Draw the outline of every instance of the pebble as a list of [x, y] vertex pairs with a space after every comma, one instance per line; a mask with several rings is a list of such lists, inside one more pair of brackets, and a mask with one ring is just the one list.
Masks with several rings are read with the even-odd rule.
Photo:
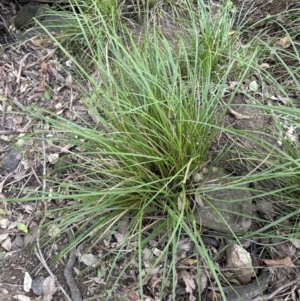
[[9, 147], [11, 148], [8, 148], [4, 155], [4, 156], [1, 161], [1, 165], [7, 170], [10, 171], [14, 171], [18, 166], [22, 158], [22, 156], [21, 152], [17, 149], [13, 147]]

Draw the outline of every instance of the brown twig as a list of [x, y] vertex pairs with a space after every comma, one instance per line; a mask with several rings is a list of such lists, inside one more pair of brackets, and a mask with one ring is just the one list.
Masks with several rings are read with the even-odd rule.
[[[76, 252], [75, 248], [72, 248], [69, 253], [69, 257], [64, 270], [64, 274], [65, 278], [70, 290], [72, 298], [72, 301], [83, 301], [82, 297], [81, 296], [80, 291], [74, 279], [72, 271], [76, 261]], [[71, 230], [67, 230], [66, 233], [69, 242], [69, 244], [73, 236]]]

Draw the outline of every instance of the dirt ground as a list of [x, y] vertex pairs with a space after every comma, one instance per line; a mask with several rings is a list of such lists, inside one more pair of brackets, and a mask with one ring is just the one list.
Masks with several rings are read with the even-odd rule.
[[[53, 266], [50, 262], [68, 242], [68, 236], [62, 232], [54, 242], [33, 250], [24, 245], [30, 246], [30, 241], [36, 242], [36, 233], [29, 235], [24, 235], [24, 228], [20, 230], [20, 224], [24, 225], [29, 231], [36, 229], [41, 223], [41, 214], [44, 208], [43, 204], [36, 202], [31, 204], [15, 203], [6, 203], [5, 198], [18, 198], [21, 194], [26, 195], [27, 189], [40, 189], [43, 185], [43, 164], [35, 158], [43, 153], [42, 146], [34, 140], [22, 141], [22, 134], [45, 129], [43, 124], [27, 116], [18, 114], [18, 107], [13, 103], [5, 102], [4, 95], [19, 102], [20, 107], [34, 105], [56, 112], [76, 121], [76, 113], [92, 123], [92, 118], [80, 101], [78, 94], [68, 81], [68, 76], [60, 66], [66, 64], [63, 55], [48, 41], [43, 39], [12, 46], [0, 52], [0, 98], [1, 104], [0, 145], [0, 197], [2, 201], [0, 205], [0, 236], [1, 240], [0, 255], [0, 300], [7, 301], [52, 300], [56, 301], [67, 300], [78, 301], [72, 297], [65, 297], [71, 295], [69, 286], [64, 275], [65, 269], [68, 264], [68, 255]], [[95, 268], [86, 269], [88, 260], [75, 263], [73, 270], [83, 301], [104, 300], [111, 294], [110, 300], [139, 300], [137, 295], [130, 292], [130, 288], [138, 284], [137, 280], [134, 275], [139, 266], [132, 266], [126, 277], [122, 278], [117, 286], [113, 287], [113, 280], [118, 278], [118, 268], [122, 269], [126, 265], [126, 261], [121, 261], [117, 263], [110, 279], [111, 283], [106, 283], [106, 276], [109, 272], [112, 260], [108, 260]], [[282, 0], [265, 1], [259, 0], [234, 0], [242, 17], [247, 12], [250, 17], [249, 24], [253, 24], [269, 14], [276, 14], [285, 10], [294, 1]], [[269, 294], [289, 283], [293, 291], [286, 300], [300, 300], [300, 291], [299, 282], [294, 282], [300, 273], [299, 268], [291, 264], [279, 269], [273, 269], [269, 285]], [[1, 0], [0, 5], [1, 24], [0, 31], [0, 38], [7, 35], [7, 29], [20, 7], [18, 3], [10, 0]], [[285, 258], [300, 258], [300, 247], [296, 247], [287, 243], [274, 246], [274, 252], [278, 252]], [[45, 279], [52, 274], [64, 289], [66, 294], [60, 289], [50, 289], [51, 285], [46, 286], [50, 291], [47, 299], [45, 293], [46, 288], [42, 288]], [[191, 300], [185, 290], [185, 284], [179, 282], [176, 291], [178, 296], [177, 300]], [[145, 290], [149, 295], [149, 300], [155, 300], [155, 283], [145, 284]], [[61, 156], [64, 151], [50, 144], [45, 147], [48, 154]], [[115, 243], [115, 237], [111, 237], [106, 246], [101, 245], [94, 251], [102, 254], [107, 246]], [[26, 153], [21, 153], [15, 145], [19, 143], [26, 143]], [[49, 99], [47, 94], [46, 82], [56, 93]], [[181, 271], [196, 269], [191, 265], [183, 264]], [[211, 238], [206, 245], [221, 247]], [[34, 281], [36, 289], [35, 294], [33, 290], [28, 285], [29, 281]], [[52, 208], [65, 204], [47, 204]], [[69, 175], [72, 171], [64, 171], [61, 176]], [[208, 294], [203, 300], [214, 300]], [[193, 252], [193, 245], [186, 255]], [[284, 300], [283, 295], [275, 300]], [[45, 267], [50, 265], [50, 273]], [[50, 165], [49, 170], [57, 168]], [[43, 256], [37, 256], [40, 250]], [[166, 301], [170, 295], [166, 292]], [[42, 289], [44, 296], [39, 296]], [[25, 281], [26, 274], [30, 280]], [[134, 255], [129, 252], [129, 257]], [[43, 261], [47, 262], [46, 266]]]

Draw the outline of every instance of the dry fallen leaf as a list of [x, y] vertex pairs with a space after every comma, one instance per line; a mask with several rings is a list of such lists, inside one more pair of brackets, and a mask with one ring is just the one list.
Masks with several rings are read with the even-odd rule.
[[23, 93], [27, 91], [30, 87], [30, 85], [28, 84], [22, 84], [20, 87], [20, 92]]
[[51, 276], [49, 276], [44, 280], [43, 285], [43, 301], [48, 301], [52, 300], [52, 296], [54, 295], [57, 290], [57, 289], [54, 278]]
[[182, 211], [183, 204], [182, 199], [183, 199], [183, 195], [181, 192], [180, 195], [178, 197], [177, 201], [177, 205], [178, 211]]
[[25, 292], [29, 292], [31, 288], [32, 284], [32, 279], [28, 272], [25, 272], [23, 286], [23, 288]]
[[1, 244], [2, 247], [7, 251], [11, 251], [11, 248], [12, 246], [10, 237], [7, 237]]
[[267, 63], [263, 63], [259, 65], [261, 66], [259, 67], [264, 68], [270, 68], [270, 65]]
[[292, 103], [292, 102], [289, 98], [280, 96], [281, 95], [277, 95], [277, 99], [285, 105], [288, 105]]
[[254, 92], [257, 92], [259, 88], [259, 85], [256, 80], [254, 80], [250, 82], [249, 85], [249, 89]]
[[65, 84], [68, 88], [72, 88], [72, 80], [73, 82], [72, 77], [69, 73], [69, 75], [67, 75], [66, 79], [66, 83]]
[[191, 240], [187, 239], [182, 239], [182, 240], [178, 242], [177, 250], [182, 251], [190, 251], [192, 249]]
[[143, 258], [145, 261], [150, 260], [152, 257], [153, 259], [153, 254], [149, 248], [145, 247], [142, 252]]
[[20, 301], [31, 301], [31, 298], [23, 295], [18, 294], [18, 295], [13, 296], [14, 298]]
[[140, 297], [135, 293], [131, 291], [131, 290], [127, 288], [124, 288], [122, 289], [124, 293], [128, 298], [127, 297], [127, 301], [129, 297], [131, 299], [129, 300], [136, 301], [140, 301]]
[[119, 245], [123, 243], [124, 239], [124, 235], [118, 232], [117, 232], [113, 234], [115, 235], [114, 236], [117, 241]]
[[181, 275], [180, 275], [184, 282], [186, 286], [185, 289], [188, 294], [189, 292], [189, 300], [192, 301], [196, 300], [196, 299], [193, 295], [193, 290], [197, 289], [196, 288], [196, 286], [194, 280], [191, 276], [187, 271], [182, 271]]
[[59, 235], [61, 232], [61, 230], [57, 224], [54, 223], [52, 224], [48, 227], [48, 233], [50, 237], [54, 237]]
[[195, 259], [188, 258], [190, 259], [187, 259], [183, 262], [187, 265], [190, 265], [191, 266], [196, 264], [197, 262], [197, 260]]
[[42, 61], [40, 66], [41, 66], [40, 70], [38, 71], [41, 73], [46, 73], [47, 71], [47, 67], [48, 69], [47, 63], [44, 61]]
[[297, 142], [298, 138], [297, 135], [293, 134], [295, 133], [295, 128], [292, 126], [291, 126], [287, 128], [287, 136], [291, 142]]
[[17, 227], [18, 223], [18, 221], [13, 221], [15, 222], [11, 222], [7, 229], [9, 230], [14, 229]]
[[95, 267], [97, 266], [97, 263], [98, 259], [92, 254], [82, 254], [84, 255], [80, 256], [79, 261], [84, 263], [86, 266], [90, 266]]
[[8, 228], [9, 224], [10, 224], [10, 220], [6, 218], [0, 218], [0, 228], [4, 229]]
[[156, 275], [160, 273], [161, 269], [161, 266], [160, 265], [153, 267], [154, 266], [148, 263], [149, 262], [144, 262], [144, 269], [145, 273], [152, 275]]
[[65, 78], [59, 73], [57, 69], [51, 66], [49, 66], [49, 68], [51, 71], [51, 72], [56, 79], [57, 80], [61, 82], [65, 82]]
[[201, 268], [200, 279], [200, 287], [197, 289], [201, 290], [201, 293], [205, 290], [207, 286], [208, 278], [207, 273], [202, 269]]
[[163, 251], [157, 248], [154, 248], [153, 250], [153, 254], [158, 257], [159, 255], [160, 257], [163, 253]]
[[7, 233], [3, 233], [5, 234], [0, 234], [0, 243], [5, 240], [7, 239], [5, 238], [7, 238], [9, 234]]
[[98, 284], [104, 284], [105, 286], [106, 283], [104, 279], [99, 277], [91, 277], [90, 280], [91, 280]]
[[250, 118], [252, 117], [248, 116], [241, 114], [230, 108], [228, 108], [229, 113], [236, 119], [239, 120], [252, 119]]
[[209, 206], [205, 206], [205, 205], [199, 193], [197, 192], [195, 192], [194, 195], [194, 199], [197, 204], [198, 205], [202, 208], [204, 209], [208, 209], [211, 207]]
[[51, 153], [53, 154], [49, 154], [47, 157], [47, 159], [50, 164], [53, 164], [58, 161], [57, 160], [59, 157], [59, 153]]
[[295, 239], [291, 240], [291, 243], [298, 249], [300, 249], [300, 239]]
[[269, 266], [277, 266], [277, 265], [289, 267], [295, 267], [295, 266], [290, 257], [286, 257], [282, 259], [263, 259], [261, 260]]
[[289, 37], [290, 36], [286, 36], [282, 38], [277, 42], [277, 43], [285, 49], [290, 47], [291, 45], [291, 41]]

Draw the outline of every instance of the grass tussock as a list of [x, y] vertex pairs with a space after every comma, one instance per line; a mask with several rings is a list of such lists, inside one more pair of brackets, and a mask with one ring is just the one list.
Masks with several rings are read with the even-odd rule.
[[[144, 21], [141, 31], [132, 30], [129, 14], [124, 16], [115, 6], [110, 10], [103, 12], [97, 1], [87, 1], [84, 7], [73, 3], [73, 23], [78, 30], [69, 36], [68, 44], [61, 45], [61, 49], [72, 62], [77, 72], [75, 76], [82, 100], [93, 119], [93, 124], [83, 120], [81, 125], [37, 108], [30, 113], [48, 123], [54, 128], [63, 130], [66, 134], [53, 142], [60, 145], [72, 143], [73, 147], [65, 156], [72, 159], [68, 166], [78, 171], [69, 181], [57, 181], [49, 176], [47, 180], [52, 192], [52, 198], [58, 201], [73, 200], [72, 205], [52, 210], [50, 216], [55, 218], [55, 223], [62, 231], [72, 226], [75, 233], [74, 240], [58, 255], [57, 259], [69, 250], [85, 241], [89, 241], [87, 252], [106, 237], [114, 233], [123, 219], [127, 221], [124, 241], [116, 249], [115, 263], [125, 254], [132, 252], [132, 258], [138, 258], [140, 292], [143, 296], [142, 283], [145, 276], [143, 269], [142, 254], [144, 246], [158, 237], [166, 241], [159, 256], [153, 264], [153, 269], [165, 255], [173, 259], [164, 266], [164, 277], [173, 283], [173, 291], [176, 286], [176, 247], [181, 236], [188, 236], [193, 241], [199, 262], [204, 262], [223, 294], [221, 282], [222, 277], [204, 245], [192, 215], [193, 195], [195, 191], [194, 178], [207, 164], [221, 164], [226, 161], [241, 162], [247, 172], [238, 176], [236, 180], [249, 185], [255, 197], [271, 200], [278, 208], [295, 197], [300, 179], [300, 163], [298, 153], [292, 142], [283, 138], [281, 147], [274, 145], [274, 141], [280, 139], [279, 133], [270, 132], [267, 139], [246, 130], [232, 127], [224, 128], [222, 121], [232, 100], [240, 93], [246, 94], [251, 101], [250, 106], [261, 110], [269, 117], [275, 119], [281, 114], [290, 117], [299, 122], [299, 108], [271, 106], [257, 101], [245, 84], [250, 77], [258, 73], [263, 83], [272, 84], [287, 95], [273, 75], [266, 69], [257, 69], [260, 54], [265, 53], [260, 48], [257, 37], [247, 46], [241, 44], [238, 33], [233, 31], [233, 17], [230, 13], [230, 4], [224, 5], [213, 15], [201, 1], [168, 6], [168, 10], [155, 10], [143, 17]], [[286, 210], [286, 215], [270, 222], [266, 217], [252, 217], [258, 226], [244, 236], [288, 238], [299, 232], [297, 201], [291, 202], [293, 210]], [[230, 138], [216, 153], [214, 148], [222, 132]], [[82, 52], [75, 56], [73, 46], [69, 48], [75, 40], [81, 46]], [[285, 220], [296, 222], [289, 232], [283, 230]], [[252, 149], [236, 143], [245, 139], [257, 148]], [[297, 75], [290, 71], [290, 78], [295, 86], [299, 85]], [[220, 102], [228, 88], [230, 93], [226, 104]], [[289, 72], [289, 67], [277, 56], [279, 63]], [[176, 28], [171, 27], [178, 22], [174, 16], [180, 17], [182, 21]], [[170, 28], [159, 26], [163, 20]], [[283, 130], [280, 121], [275, 122]], [[229, 88], [231, 82], [238, 83]]]

